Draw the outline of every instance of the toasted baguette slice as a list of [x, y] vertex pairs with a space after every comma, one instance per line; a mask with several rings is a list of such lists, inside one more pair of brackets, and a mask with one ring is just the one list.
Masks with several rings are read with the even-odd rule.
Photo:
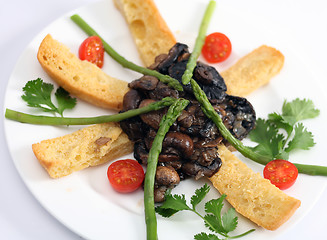
[[120, 11], [124, 17], [127, 23], [132, 34], [141, 58], [144, 65], [148, 67], [153, 63], [156, 56], [163, 53], [168, 53], [169, 49], [176, 43], [176, 39], [168, 27], [157, 8], [153, 0], [114, 0], [115, 5]]
[[75, 55], [64, 45], [51, 37], [51, 35], [47, 35], [43, 40], [39, 48], [37, 56], [38, 60], [42, 67], [53, 79], [56, 82], [67, 91], [75, 96], [97, 106], [110, 109], [120, 110], [122, 107], [123, 96], [128, 90], [127, 82], [110, 77], [94, 64], [87, 61], [82, 61]]
[[52, 178], [59, 178], [70, 174], [73, 172], [92, 166], [99, 165], [130, 153], [133, 151], [133, 144], [123, 132], [118, 123], [106, 123], [102, 124], [96, 124], [79, 130], [67, 135], [47, 140], [44, 140], [39, 143], [33, 144], [32, 147], [34, 154], [41, 164]]
[[284, 57], [282, 53], [274, 48], [264, 45], [254, 50], [240, 59], [232, 66], [221, 74], [224, 79], [227, 86], [227, 93], [231, 95], [240, 96], [246, 96], [258, 88], [268, 83], [271, 79], [273, 77], [279, 73], [282, 68], [284, 64]]
[[235, 210], [255, 223], [269, 230], [275, 230], [290, 218], [296, 210], [301, 205], [301, 201], [289, 196], [272, 184], [271, 184], [269, 180], [263, 178], [259, 173], [255, 173], [233, 154], [224, 146], [220, 144], [219, 149], [219, 153], [223, 163], [221, 169], [214, 175], [210, 179], [214, 186], [221, 194], [227, 194], [226, 200], [235, 208]]

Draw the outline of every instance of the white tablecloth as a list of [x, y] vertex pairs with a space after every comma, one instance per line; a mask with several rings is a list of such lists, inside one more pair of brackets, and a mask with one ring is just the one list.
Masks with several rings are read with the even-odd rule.
[[[3, 114], [4, 110], [2, 107], [0, 130], [1, 165], [0, 174], [0, 238], [8, 240], [59, 240], [82, 239], [64, 226], [44, 209], [27, 189], [15, 168], [6, 145], [3, 126]], [[1, 0], [0, 15], [1, 36], [0, 41], [0, 85], [0, 105], [3, 106], [4, 95], [9, 77], [19, 56], [35, 35], [50, 23], [65, 13], [86, 4], [94, 2], [96, 0], [27, 0], [15, 0], [7, 1]], [[314, 59], [321, 68], [326, 68], [327, 44], [327, 2], [320, 0], [277, 0], [271, 1], [250, 0], [246, 1], [240, 0], [234, 0], [235, 4], [245, 8], [250, 8], [254, 11], [262, 11], [268, 19], [273, 20], [287, 28], [298, 40], [303, 47], [302, 51], [308, 56]], [[299, 240], [310, 239], [327, 239], [326, 221], [327, 211], [327, 191], [325, 191], [317, 203], [304, 219], [279, 239], [295, 239]], [[324, 86], [327, 90], [327, 82]], [[221, 1], [217, 0], [218, 6]]]

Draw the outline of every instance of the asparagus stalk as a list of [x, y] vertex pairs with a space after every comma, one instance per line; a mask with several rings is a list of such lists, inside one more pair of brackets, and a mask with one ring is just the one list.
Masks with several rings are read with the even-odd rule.
[[129, 61], [119, 54], [106, 42], [104, 40], [97, 32], [82, 19], [79, 15], [76, 14], [71, 16], [71, 20], [72, 20], [86, 33], [90, 36], [99, 36], [102, 40], [105, 51], [116, 61], [124, 67], [140, 73], [145, 75], [149, 75], [157, 77], [159, 80], [171, 87], [179, 91], [183, 91], [183, 88], [179, 81], [167, 75], [162, 74], [154, 70], [149, 69], [135, 64], [134, 63]]
[[194, 48], [190, 56], [187, 64], [186, 69], [182, 77], [182, 83], [185, 85], [189, 83], [191, 78], [192, 78], [194, 67], [195, 69], [196, 63], [196, 62], [201, 53], [201, 50], [205, 41], [206, 34], [210, 20], [215, 8], [216, 4], [215, 0], [211, 0], [208, 5], [205, 12], [200, 26], [198, 35], [196, 39]]
[[[200, 87], [195, 80], [191, 79], [191, 83], [194, 94], [196, 98], [199, 102], [201, 104], [201, 108], [208, 118], [212, 120], [215, 123], [223, 137], [244, 156], [260, 164], [266, 165], [269, 161], [274, 160], [266, 156], [261, 155], [254, 151], [250, 148], [246, 146], [240, 141], [233, 136], [225, 126], [222, 120], [219, 115], [214, 109], [203, 91]], [[302, 173], [310, 175], [314, 175], [327, 176], [327, 166], [309, 165], [294, 163], [300, 173]]]
[[166, 115], [161, 119], [160, 126], [155, 137], [150, 150], [147, 162], [147, 169], [144, 182], [144, 199], [145, 213], [145, 217], [147, 232], [147, 240], [157, 240], [157, 222], [155, 213], [154, 200], [154, 187], [155, 177], [158, 159], [160, 153], [162, 149], [162, 143], [164, 138], [170, 127], [176, 120], [181, 113], [184, 108], [188, 105], [189, 101], [184, 99], [180, 98], [170, 106]]
[[176, 99], [170, 97], [166, 97], [159, 101], [150, 104], [144, 107], [127, 111], [125, 112], [112, 115], [107, 115], [95, 117], [76, 118], [58, 117], [45, 116], [33, 115], [20, 112], [9, 109], [6, 109], [5, 116], [8, 119], [24, 123], [36, 124], [41, 125], [85, 125], [101, 123], [110, 122], [118, 122], [123, 120], [129, 118], [152, 111], [158, 110], [165, 107], [169, 106], [174, 103]]

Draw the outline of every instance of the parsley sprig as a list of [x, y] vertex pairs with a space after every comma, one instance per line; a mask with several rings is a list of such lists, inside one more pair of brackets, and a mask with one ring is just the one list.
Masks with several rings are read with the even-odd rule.
[[[236, 212], [234, 208], [229, 208], [226, 212], [222, 213], [222, 209], [224, 205], [223, 201], [226, 197], [225, 193], [219, 199], [213, 199], [209, 201], [205, 204], [205, 212], [207, 213], [204, 217], [196, 210], [196, 206], [205, 198], [210, 189], [209, 184], [205, 184], [200, 188], [195, 190], [195, 194], [191, 197], [190, 204], [191, 202], [191, 207], [187, 205], [186, 200], [184, 194], [178, 195], [179, 194], [172, 195], [171, 191], [167, 191], [166, 196], [165, 202], [160, 206], [156, 207], [156, 212], [164, 217], [170, 217], [176, 213], [183, 210], [187, 210], [193, 212], [204, 220], [205, 226], [213, 232], [222, 236], [226, 239], [234, 238], [238, 238], [246, 235], [254, 231], [256, 229], [252, 229], [242, 234], [235, 236], [229, 236], [229, 233], [235, 230], [237, 226], [238, 222], [238, 218]], [[200, 240], [220, 240], [221, 238], [214, 234], [208, 234], [204, 232], [195, 235], [193, 239]]]
[[283, 104], [281, 113], [277, 113], [275, 112], [268, 115], [268, 119], [259, 118], [256, 123], [256, 128], [250, 132], [249, 137], [251, 140], [259, 144], [252, 148], [262, 155], [268, 156], [272, 159], [276, 159], [279, 158], [287, 160], [289, 159], [289, 153], [293, 150], [300, 149], [307, 150], [314, 146], [315, 144], [312, 133], [307, 130], [301, 121], [307, 119], [316, 117], [319, 115], [320, 111], [316, 108], [311, 100], [297, 98], [290, 102], [285, 100]]
[[23, 87], [24, 95], [22, 95], [22, 99], [27, 102], [27, 105], [31, 107], [39, 108], [46, 112], [50, 112], [57, 113], [63, 116], [63, 111], [67, 109], [71, 109], [75, 107], [76, 103], [76, 98], [72, 98], [66, 90], [61, 87], [57, 88], [55, 93], [55, 97], [57, 101], [57, 106], [53, 103], [51, 98], [52, 96], [52, 92], [54, 88], [53, 84], [43, 82], [42, 78], [37, 78], [36, 80], [32, 80], [27, 82], [25, 86]]

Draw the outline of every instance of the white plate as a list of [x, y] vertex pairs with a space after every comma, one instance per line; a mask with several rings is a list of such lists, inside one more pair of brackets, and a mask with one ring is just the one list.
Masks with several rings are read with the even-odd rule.
[[[108, 239], [108, 236], [123, 239], [145, 239], [145, 226], [143, 212], [143, 191], [125, 195], [119, 194], [112, 190], [107, 181], [106, 172], [109, 163], [102, 166], [90, 168], [56, 180], [51, 179], [40, 165], [32, 153], [31, 144], [47, 139], [70, 133], [80, 128], [80, 126], [61, 127], [28, 125], [5, 120], [5, 128], [8, 145], [13, 160], [22, 178], [30, 190], [42, 205], [56, 218], [69, 228], [86, 239]], [[320, 118], [306, 121], [305, 124], [315, 137], [316, 145], [312, 150], [293, 154], [290, 160], [300, 163], [323, 165], [324, 143], [323, 137], [326, 136], [326, 128], [320, 128], [326, 121], [325, 93], [320, 89], [319, 73], [311, 70], [310, 63], [303, 61], [295, 49], [295, 41], [280, 28], [264, 21], [262, 17], [249, 14], [226, 3], [218, 7], [211, 22], [209, 32], [220, 31], [228, 35], [233, 43], [233, 52], [230, 58], [224, 63], [216, 66], [218, 70], [223, 70], [230, 66], [240, 57], [262, 44], [272, 45], [282, 51], [286, 58], [285, 65], [281, 72], [269, 85], [258, 90], [249, 97], [255, 108], [259, 117], [265, 117], [268, 113], [280, 110], [284, 99], [292, 100], [296, 97], [312, 99], [321, 112]], [[27, 107], [21, 99], [22, 88], [27, 81], [40, 77], [47, 82], [53, 82], [43, 71], [37, 61], [36, 54], [39, 45], [44, 36], [48, 33], [69, 47], [75, 53], [86, 36], [68, 17], [77, 12], [92, 26], [121, 54], [136, 63], [141, 64], [140, 60], [124, 19], [109, 0], [81, 8], [62, 17], [43, 30], [29, 45], [20, 58], [9, 80], [4, 107], [28, 113], [39, 113], [38, 111]], [[243, 239], [273, 239], [291, 227], [309, 211], [319, 197], [326, 185], [325, 178], [300, 175], [296, 183], [287, 193], [301, 200], [302, 204], [291, 219], [276, 231], [272, 232], [259, 228], [243, 217], [239, 215], [239, 227], [235, 235], [251, 228], [256, 228], [256, 231]], [[207, 1], [187, 1], [187, 12], [178, 11], [184, 8], [185, 0], [167, 0], [165, 1], [156, 1], [159, 9], [179, 41], [186, 43], [192, 48]], [[180, 213], [170, 219], [158, 218], [158, 232], [160, 239], [172, 239], [172, 231], [175, 239], [192, 239], [194, 234], [207, 230], [200, 219], [190, 213]], [[112, 76], [129, 81], [136, 79], [140, 75], [123, 68], [106, 55], [103, 70]], [[108, 111], [94, 107], [79, 100], [77, 106], [73, 111], [67, 111], [65, 116], [94, 116], [108, 113]], [[181, 183], [173, 192], [184, 193], [189, 197], [205, 180], [196, 182], [189, 180]], [[262, 166], [245, 159], [238, 155], [255, 171], [262, 172]], [[208, 198], [219, 197], [218, 193], [212, 188]], [[279, 36], [284, 36], [282, 40]]]

